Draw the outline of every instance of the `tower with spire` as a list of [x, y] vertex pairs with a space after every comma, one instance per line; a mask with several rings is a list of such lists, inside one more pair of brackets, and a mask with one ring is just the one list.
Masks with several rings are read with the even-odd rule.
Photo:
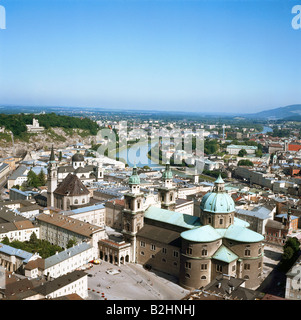
[[48, 164], [47, 184], [47, 206], [52, 207], [54, 207], [54, 195], [53, 193], [54, 191], [57, 187], [58, 182], [57, 169], [57, 163], [55, 159], [54, 150], [52, 145], [52, 147], [51, 152]]
[[176, 203], [176, 189], [173, 184], [173, 174], [170, 168], [170, 165], [168, 161], [166, 164], [165, 170], [162, 174], [162, 184], [159, 188], [158, 186], [159, 197], [161, 204], [161, 208], [169, 210], [174, 211]]
[[136, 239], [138, 231], [144, 226], [144, 206], [143, 208], [144, 194], [140, 190], [140, 178], [137, 172], [136, 164], [133, 168], [133, 172], [129, 179], [128, 183], [130, 188], [129, 192], [124, 194], [124, 201], [125, 205], [123, 210], [122, 219], [123, 228], [122, 232], [124, 236], [125, 241], [131, 243], [131, 262], [136, 262]]

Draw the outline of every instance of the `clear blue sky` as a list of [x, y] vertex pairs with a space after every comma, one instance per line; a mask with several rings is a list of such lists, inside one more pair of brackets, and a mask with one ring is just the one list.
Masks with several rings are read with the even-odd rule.
[[226, 1], [207, 0], [0, 0], [6, 11], [6, 30], [0, 30], [0, 104], [20, 105], [91, 106], [110, 108], [234, 112], [254, 112], [301, 102], [301, 29], [295, 31], [290, 24], [293, 16], [290, 9], [300, 1], [282, 0], [277, 1], [257, 0]]

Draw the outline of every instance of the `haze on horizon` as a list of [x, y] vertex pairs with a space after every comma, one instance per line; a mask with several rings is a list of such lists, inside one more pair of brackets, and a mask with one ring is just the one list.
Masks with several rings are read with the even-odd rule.
[[100, 107], [100, 108], [204, 112], [243, 113], [253, 113], [301, 102], [301, 66], [299, 62], [301, 30], [294, 30], [291, 25], [292, 15], [291, 8], [299, 2], [280, 0], [276, 1], [160, 0], [46, 0], [40, 1], [2, 0], [1, 5], [5, 6], [7, 28], [0, 31], [0, 105], [65, 106]]

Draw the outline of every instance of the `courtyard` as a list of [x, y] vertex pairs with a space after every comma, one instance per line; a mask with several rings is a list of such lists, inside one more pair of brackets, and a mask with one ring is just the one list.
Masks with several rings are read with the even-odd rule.
[[168, 275], [164, 275], [158, 272], [145, 270], [141, 265], [133, 264], [132, 263], [124, 265], [117, 266], [105, 261], [101, 261], [100, 265], [94, 265], [91, 269], [85, 270], [88, 274], [88, 289], [89, 295], [88, 300], [179, 300], [186, 296], [190, 291], [184, 289], [176, 283], [176, 279]]

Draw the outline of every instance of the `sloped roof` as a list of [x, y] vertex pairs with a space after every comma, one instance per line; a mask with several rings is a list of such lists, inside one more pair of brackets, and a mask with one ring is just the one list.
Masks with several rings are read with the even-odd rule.
[[139, 231], [138, 234], [139, 237], [149, 239], [154, 241], [158, 241], [165, 244], [171, 245], [177, 247], [181, 247], [181, 241], [179, 232], [174, 231], [166, 229], [165, 228], [156, 226], [150, 225], [145, 224]]
[[181, 232], [181, 237], [186, 240], [190, 241], [199, 242], [210, 242], [215, 241], [222, 238], [222, 237], [211, 225], [207, 225], [201, 227], [186, 231], [182, 233]]
[[241, 226], [235, 225], [230, 225], [227, 229], [217, 229], [217, 231], [222, 232], [222, 230], [224, 230], [224, 238], [241, 242], [258, 242], [263, 241], [264, 237], [260, 234], [249, 229]]
[[56, 189], [54, 192], [56, 194], [72, 196], [86, 195], [89, 194], [89, 190], [88, 190], [77, 176], [70, 173], [68, 175], [61, 183]]
[[87, 275], [84, 271], [80, 270], [76, 270], [72, 272], [55, 279], [51, 281], [49, 281], [38, 287], [33, 290], [37, 292], [38, 293], [42, 294], [45, 296], [72, 283], [72, 282], [76, 281], [81, 278], [87, 276]]
[[239, 257], [230, 250], [223, 245], [215, 252], [215, 253], [213, 256], [214, 259], [226, 262], [227, 263], [229, 263], [233, 261], [238, 259]]
[[91, 249], [91, 245], [87, 243], [83, 242], [75, 246], [53, 255], [45, 259], [45, 269], [47, 269], [57, 264], [85, 251], [89, 249]]
[[2, 243], [0, 243], [0, 252], [4, 253], [11, 256], [16, 256], [20, 258], [21, 259], [23, 259], [24, 263], [27, 263], [29, 260], [34, 254], [20, 249], [17, 249], [8, 245], [6, 245]]
[[54, 213], [48, 214], [43, 213], [37, 216], [36, 218], [39, 222], [41, 221], [75, 233], [82, 235], [86, 237], [91, 237], [93, 234], [103, 230], [103, 228], [95, 225], [93, 225], [87, 222], [83, 222], [77, 219], [75, 219], [71, 217], [65, 216], [61, 214], [53, 212]]
[[185, 228], [190, 229], [200, 226], [200, 218], [198, 217], [185, 214], [177, 212], [159, 208], [158, 207], [150, 206], [145, 212], [145, 218], [146, 218], [178, 226]]

